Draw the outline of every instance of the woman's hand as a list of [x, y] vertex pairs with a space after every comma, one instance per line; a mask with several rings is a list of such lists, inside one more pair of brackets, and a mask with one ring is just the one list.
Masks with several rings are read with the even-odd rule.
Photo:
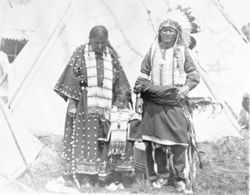
[[69, 104], [67, 112], [70, 117], [75, 118], [77, 109], [76, 106], [77, 102], [75, 101], [77, 100], [69, 99]]
[[184, 85], [184, 86], [180, 88], [178, 94], [177, 99], [179, 100], [180, 99], [184, 99], [185, 97], [188, 93], [190, 89], [190, 87], [186, 85]]

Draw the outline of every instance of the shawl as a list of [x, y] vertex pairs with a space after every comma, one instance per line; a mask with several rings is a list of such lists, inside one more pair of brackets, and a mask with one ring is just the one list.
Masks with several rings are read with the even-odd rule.
[[178, 99], [177, 98], [178, 92], [178, 88], [173, 86], [167, 85], [161, 86], [157, 85], [153, 85], [151, 82], [144, 78], [140, 77], [136, 80], [135, 89], [141, 91], [141, 95], [142, 99], [145, 99], [149, 101], [153, 102], [157, 104], [164, 104], [174, 106], [180, 106], [180, 103]]
[[[101, 68], [97, 65], [95, 53], [94, 51], [89, 51], [89, 47], [86, 47], [84, 53], [87, 54], [85, 57], [86, 66], [87, 80], [88, 85], [87, 90], [87, 104], [88, 108], [94, 107], [98, 107], [102, 108], [111, 109], [112, 101], [112, 90], [113, 82], [112, 84], [113, 74], [113, 69], [112, 64], [111, 57], [109, 53], [107, 55], [103, 55], [103, 75], [98, 75], [97, 70]], [[100, 83], [97, 81], [102, 80]]]

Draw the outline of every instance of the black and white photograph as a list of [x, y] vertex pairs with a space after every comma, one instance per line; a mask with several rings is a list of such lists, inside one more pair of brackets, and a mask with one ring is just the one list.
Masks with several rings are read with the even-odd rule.
[[250, 43], [250, 0], [46, 0], [0, 0], [0, 189], [0, 194], [45, 194], [165, 194], [174, 195], [183, 194], [206, 195], [248, 195], [250, 186], [249, 177], [249, 155]]

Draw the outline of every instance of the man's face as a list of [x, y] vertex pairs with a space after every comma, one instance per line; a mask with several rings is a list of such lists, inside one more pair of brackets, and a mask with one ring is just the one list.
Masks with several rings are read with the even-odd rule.
[[160, 32], [161, 41], [164, 43], [168, 44], [169, 45], [173, 46], [176, 40], [178, 32], [173, 28], [169, 27], [163, 27]]
[[94, 51], [99, 52], [103, 52], [105, 49], [107, 45], [107, 39], [105, 37], [101, 36], [99, 36], [92, 38], [90, 41], [91, 47]]

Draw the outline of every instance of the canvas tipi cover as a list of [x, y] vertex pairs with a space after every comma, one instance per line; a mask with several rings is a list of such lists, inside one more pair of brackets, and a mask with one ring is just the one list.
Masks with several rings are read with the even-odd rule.
[[[156, 1], [148, 0], [138, 1], [130, 0], [126, 1], [120, 0], [101, 0], [81, 1], [59, 0], [47, 1], [32, 0], [27, 2], [32, 4], [36, 7], [42, 8], [35, 15], [40, 22], [29, 41], [16, 59], [13, 64], [13, 70], [10, 77], [10, 94], [9, 103], [11, 110], [21, 118], [23, 123], [32, 131], [39, 134], [63, 134], [63, 130], [66, 108], [67, 104], [53, 92], [53, 88], [56, 82], [63, 70], [73, 50], [79, 45], [87, 42], [89, 30], [95, 25], [100, 24], [105, 25], [109, 30], [110, 42], [121, 56], [120, 60], [124, 68], [130, 82], [131, 86], [133, 86], [140, 69], [140, 65], [143, 58], [155, 37], [155, 33], [157, 17], [179, 1]], [[246, 65], [250, 60], [242, 54], [247, 52], [249, 47], [241, 40], [241, 38], [218, 10], [212, 1], [200, 1], [188, 1], [197, 15], [195, 16], [200, 20], [201, 32], [195, 37], [198, 43], [197, 48], [200, 58], [200, 63], [204, 70], [204, 75], [206, 75], [211, 79], [209, 85], [213, 90], [218, 98], [214, 101], [226, 101], [232, 106], [236, 113], [239, 111], [242, 96], [244, 92], [247, 77], [239, 77], [239, 74], [246, 74]], [[216, 131], [222, 132], [223, 136], [228, 135], [238, 135], [234, 125], [230, 124], [230, 120], [235, 120], [224, 116], [228, 126], [222, 129], [213, 122], [214, 127], [210, 126], [214, 130], [210, 139], [219, 135]], [[193, 94], [199, 96], [211, 96], [207, 85], [200, 85], [204, 88], [199, 87]], [[216, 68], [221, 72], [213, 72]], [[50, 2], [52, 2], [50, 7], [46, 6]], [[185, 5], [182, 0], [178, 3]], [[234, 79], [231, 83], [229, 79]], [[216, 16], [216, 22], [213, 21]], [[232, 77], [234, 72], [236, 76]], [[236, 67], [235, 65], [240, 60]]]
[[19, 122], [18, 118], [13, 115], [4, 103], [0, 100], [0, 127], [1, 131], [0, 142], [0, 152], [1, 156], [0, 161], [0, 181], [1, 179], [0, 189], [9, 182], [8, 178], [11, 178], [13, 180], [22, 174], [26, 169], [26, 165], [29, 166], [38, 155], [42, 147], [42, 145], [39, 140], [35, 137]]

